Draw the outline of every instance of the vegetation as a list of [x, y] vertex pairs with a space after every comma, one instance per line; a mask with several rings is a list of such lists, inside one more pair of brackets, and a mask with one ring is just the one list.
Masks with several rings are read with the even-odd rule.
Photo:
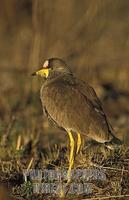
[[108, 115], [111, 123], [117, 136], [124, 141], [124, 145], [118, 150], [112, 152], [97, 144], [92, 144], [90, 147], [85, 140], [82, 150], [76, 158], [75, 165], [75, 169], [105, 169], [106, 181], [94, 180], [89, 181], [92, 185], [93, 193], [88, 195], [84, 194], [66, 194], [65, 198], [74, 199], [105, 199], [110, 196], [108, 199], [129, 199], [129, 104], [129, 77], [129, 25], [129, 2], [118, 0], [97, 0], [99, 1], [89, 0], [82, 2], [76, 0], [64, 1], [57, 0], [53, 1], [37, 0], [24, 0], [20, 1], [14, 0], [6, 0], [1, 2], [0, 11], [0, 46], [0, 129], [0, 200], [15, 199], [34, 199], [38, 200], [43, 199], [58, 199], [55, 196], [42, 194], [33, 194], [32, 187], [33, 182], [28, 178], [25, 183], [24, 169], [62, 169], [67, 170], [68, 164], [68, 143], [67, 136], [63, 131], [56, 128], [46, 120], [43, 115], [39, 96], [39, 92], [42, 82], [41, 78], [35, 78], [31, 77], [31, 73], [41, 65], [43, 60], [49, 57], [57, 56], [62, 58], [67, 61], [76, 75], [82, 79], [88, 81], [95, 89], [103, 104], [104, 109]]

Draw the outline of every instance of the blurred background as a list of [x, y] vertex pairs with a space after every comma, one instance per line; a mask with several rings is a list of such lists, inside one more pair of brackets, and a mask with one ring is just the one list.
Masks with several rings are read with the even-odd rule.
[[[117, 135], [124, 140], [128, 146], [129, 130], [129, 41], [129, 0], [124, 1], [120, 0], [96, 0], [98, 1], [90, 0], [81, 1], [73, 0], [68, 1], [62, 0], [56, 0], [52, 1], [44, 0], [6, 0], [1, 1], [0, 12], [0, 136], [2, 143], [11, 143], [15, 147], [19, 144], [17, 141], [20, 135], [21, 144], [24, 144], [31, 140], [38, 140], [42, 143], [43, 147], [60, 142], [64, 143], [67, 137], [47, 122], [43, 115], [40, 100], [39, 93], [42, 82], [41, 78], [35, 77], [31, 77], [31, 73], [37, 69], [43, 63], [44, 59], [51, 57], [60, 57], [64, 59], [78, 77], [89, 82], [95, 89], [103, 104], [103, 106]], [[53, 137], [53, 132], [56, 133]]]

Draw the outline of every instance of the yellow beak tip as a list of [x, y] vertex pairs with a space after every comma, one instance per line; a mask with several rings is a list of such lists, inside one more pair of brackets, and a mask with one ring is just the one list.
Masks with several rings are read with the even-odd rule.
[[47, 77], [49, 73], [49, 69], [42, 69], [40, 70], [39, 70], [31, 74], [33, 76], [39, 75], [45, 77]]

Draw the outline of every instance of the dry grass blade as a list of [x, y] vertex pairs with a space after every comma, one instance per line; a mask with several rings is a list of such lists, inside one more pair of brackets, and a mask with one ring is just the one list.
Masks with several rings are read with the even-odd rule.
[[27, 170], [28, 171], [31, 169], [34, 159], [33, 157], [32, 157], [28, 165]]
[[21, 135], [19, 135], [17, 140], [16, 149], [16, 150], [20, 150], [21, 144]]
[[84, 199], [81, 200], [101, 200], [112, 199], [116, 198], [114, 199], [119, 198], [129, 197], [129, 193], [128, 195], [120, 195], [116, 196], [118, 195], [114, 196], [116, 195], [108, 196], [100, 197], [92, 198], [88, 199], [90, 198], [86, 199], [88, 198]]

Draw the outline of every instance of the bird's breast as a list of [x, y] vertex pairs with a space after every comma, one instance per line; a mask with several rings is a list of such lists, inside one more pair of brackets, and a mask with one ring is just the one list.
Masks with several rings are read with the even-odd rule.
[[71, 99], [66, 88], [61, 85], [52, 85], [45, 87], [41, 88], [41, 99], [43, 106], [45, 106], [46, 109], [49, 114], [53, 119], [54, 120], [61, 125], [64, 120], [66, 108], [66, 104], [71, 101]]

